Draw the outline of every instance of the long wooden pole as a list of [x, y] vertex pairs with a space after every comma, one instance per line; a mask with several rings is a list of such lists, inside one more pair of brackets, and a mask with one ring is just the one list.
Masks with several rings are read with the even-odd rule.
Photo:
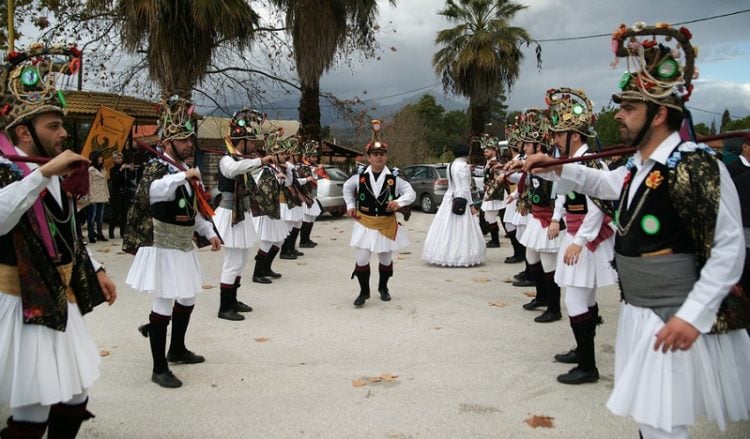
[[[624, 145], [617, 145], [612, 147], [606, 148], [601, 152], [577, 157], [571, 157], [558, 159], [553, 162], [542, 164], [533, 167], [545, 167], [584, 161], [596, 160], [602, 158], [632, 154], [636, 152], [638, 148], [632, 147], [624, 147]], [[730, 138], [743, 138], [750, 143], [750, 131], [732, 131], [713, 135], [696, 137], [696, 141], [702, 143]]]
[[8, 53], [14, 52], [14, 42], [15, 38], [14, 25], [14, 0], [7, 0], [7, 13], [8, 35]]

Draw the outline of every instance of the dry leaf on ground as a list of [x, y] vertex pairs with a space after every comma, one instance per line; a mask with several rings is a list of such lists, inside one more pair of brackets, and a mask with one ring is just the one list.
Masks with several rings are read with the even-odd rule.
[[470, 279], [474, 282], [479, 283], [488, 283], [492, 280], [486, 277], [479, 277], [478, 278], [474, 278]]
[[103, 249], [99, 249], [96, 251], [103, 253], [109, 253], [110, 251], [110, 249], [108, 248], [101, 248]]
[[500, 308], [508, 306], [506, 303], [499, 301], [490, 301], [489, 304], [489, 306], [493, 307], [497, 307]]
[[99, 354], [102, 358], [103, 357], [109, 356], [111, 352], [108, 350], [100, 350]]
[[270, 339], [265, 337], [258, 337], [254, 339], [254, 340], [259, 343], [264, 343], [270, 341]]
[[555, 428], [553, 423], [554, 417], [533, 415], [529, 418], [523, 421], [533, 428], [543, 427], [541, 428]]
[[210, 289], [214, 288], [214, 285], [208, 284], [204, 284], [200, 287], [203, 289]]
[[433, 329], [438, 330], [442, 329], [442, 326], [434, 326]]
[[536, 292], [532, 291], [526, 291], [528, 292], [524, 292], [523, 294], [528, 297], [535, 298], [536, 296]]
[[384, 382], [394, 382], [398, 380], [398, 375], [387, 373], [385, 373], [378, 376], [370, 377], [364, 376], [352, 381], [353, 387], [363, 387], [369, 384], [374, 384]]
[[444, 281], [449, 283], [453, 282], [453, 279], [445, 279]]

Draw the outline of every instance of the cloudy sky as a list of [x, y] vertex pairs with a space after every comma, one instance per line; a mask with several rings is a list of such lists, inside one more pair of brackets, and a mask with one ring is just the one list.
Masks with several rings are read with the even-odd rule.
[[[385, 1], [381, 1], [380, 23], [382, 28], [378, 38], [384, 49], [380, 60], [365, 61], [352, 69], [343, 65], [323, 77], [322, 89], [333, 91], [342, 98], [358, 96], [386, 104], [431, 90], [438, 92], [442, 90], [431, 64], [432, 55], [438, 50], [434, 42], [437, 31], [452, 26], [436, 13], [444, 6], [443, 0], [400, 0], [394, 9]], [[599, 0], [519, 0], [529, 7], [518, 14], [513, 24], [526, 28], [532, 37], [538, 40], [604, 34], [610, 34], [621, 22], [631, 25], [637, 21], [679, 23], [750, 9], [750, 2], [745, 0], [632, 0], [617, 2], [607, 2]], [[719, 124], [721, 112], [728, 108], [733, 119], [750, 115], [750, 12], [687, 24], [693, 35], [692, 42], [700, 48], [696, 63], [701, 76], [694, 82], [695, 90], [688, 105], [696, 122], [710, 123], [714, 117]], [[543, 57], [542, 71], [537, 71], [533, 46], [524, 49], [525, 58], [519, 78], [509, 96], [509, 108], [514, 110], [543, 105], [543, 95], [548, 88], [565, 86], [585, 89], [597, 108], [608, 105], [624, 68], [624, 63], [614, 71], [610, 66], [613, 57], [608, 36], [582, 40], [542, 43]]]

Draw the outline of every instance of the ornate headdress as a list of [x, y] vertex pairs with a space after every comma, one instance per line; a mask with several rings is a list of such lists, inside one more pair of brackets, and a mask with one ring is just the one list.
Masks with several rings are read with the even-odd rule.
[[595, 121], [594, 109], [592, 103], [583, 90], [564, 87], [556, 89], [549, 89], [546, 94], [545, 101], [548, 106], [549, 130], [553, 132], [576, 132], [584, 136], [591, 136], [595, 134], [592, 126]]
[[25, 51], [15, 51], [8, 53], [0, 74], [0, 128], [10, 129], [19, 124], [27, 121], [39, 114], [50, 112], [58, 112], [64, 115], [66, 103], [63, 92], [55, 88], [55, 82], [58, 74], [69, 75], [77, 73], [80, 67], [81, 59], [81, 53], [75, 46], [46, 46], [41, 43], [34, 43]]
[[[618, 58], [626, 58], [628, 71], [622, 76], [619, 85], [622, 91], [611, 96], [614, 102], [619, 103], [624, 100], [632, 100], [655, 103], [682, 111], [684, 102], [688, 101], [693, 88], [691, 81], [699, 76], [694, 64], [698, 49], [689, 43], [692, 35], [687, 28], [682, 27], [678, 30], [665, 23], [659, 23], [650, 27], [641, 21], [629, 28], [623, 24], [612, 34], [612, 49], [616, 57], [612, 65], [614, 69], [618, 63]], [[677, 41], [674, 49], [665, 45], [673, 39]], [[664, 36], [664, 42], [657, 42], [656, 36]], [[639, 39], [640, 35], [648, 38]], [[684, 65], [679, 64], [684, 60]]]
[[548, 135], [548, 118], [543, 110], [533, 108], [527, 110], [519, 115], [517, 118], [518, 134], [518, 139], [522, 142], [546, 144]]
[[301, 149], [301, 153], [306, 156], [311, 156], [319, 154], [319, 142], [315, 140], [309, 140], [302, 145]]
[[508, 142], [508, 146], [511, 148], [519, 148], [521, 142], [519, 136], [519, 127], [515, 122], [514, 124], [510, 124], [506, 126], [505, 131], [505, 137]]
[[372, 134], [370, 142], [366, 145], [365, 150], [366, 153], [369, 154], [373, 152], [380, 151], [387, 153], [388, 151], [388, 144], [380, 140], [381, 121], [375, 119], [371, 121], [371, 130]]
[[159, 116], [160, 136], [161, 140], [185, 139], [195, 135], [195, 131], [193, 119], [194, 103], [175, 95], [167, 99], [163, 99], [159, 105]]
[[230, 139], [243, 139], [254, 140], [258, 138], [260, 128], [263, 121], [263, 114], [245, 107], [234, 113], [229, 123], [230, 135]]

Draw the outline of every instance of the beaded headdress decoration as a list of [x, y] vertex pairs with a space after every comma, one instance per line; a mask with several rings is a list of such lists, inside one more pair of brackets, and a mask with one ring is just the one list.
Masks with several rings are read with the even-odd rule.
[[594, 135], [592, 126], [595, 121], [593, 104], [583, 90], [564, 87], [562, 88], [548, 90], [545, 97], [545, 102], [548, 106], [549, 130], [553, 132], [576, 132], [584, 136], [590, 136]]
[[[651, 27], [641, 21], [629, 28], [623, 24], [613, 33], [611, 45], [616, 58], [612, 65], [614, 69], [621, 58], [626, 58], [628, 71], [622, 75], [619, 85], [621, 92], [613, 94], [612, 99], [616, 104], [624, 100], [632, 100], [655, 103], [682, 111], [684, 102], [688, 101], [693, 89], [691, 82], [699, 76], [694, 64], [698, 49], [690, 43], [692, 35], [687, 28], [674, 29], [668, 23], [658, 23]], [[672, 39], [676, 41], [674, 49], [667, 46]], [[657, 36], [665, 37], [663, 42], [657, 41]]]
[[254, 140], [258, 138], [260, 133], [260, 127], [263, 122], [263, 114], [245, 107], [241, 110], [235, 111], [229, 123], [229, 136], [233, 139], [243, 139]]
[[193, 119], [194, 107], [194, 103], [175, 95], [161, 101], [159, 105], [159, 115], [160, 137], [162, 141], [175, 139], [179, 140], [188, 138], [195, 135], [195, 131]]
[[315, 140], [309, 140], [303, 144], [301, 149], [301, 153], [306, 156], [311, 156], [319, 154], [319, 143]]
[[527, 110], [519, 115], [517, 118], [518, 134], [518, 138], [521, 142], [534, 143], [538, 143], [542, 144], [546, 143], [548, 135], [548, 119], [545, 112], [538, 109], [533, 108]]
[[380, 120], [371, 120], [371, 130], [372, 134], [370, 142], [365, 146], [365, 152], [369, 154], [373, 152], [380, 151], [387, 153], [388, 151], [388, 144], [380, 140], [381, 122]]
[[514, 123], [515, 124], [509, 124], [505, 129], [505, 137], [508, 143], [508, 146], [513, 149], [520, 147], [519, 129], [518, 125]]
[[7, 54], [4, 64], [0, 72], [0, 128], [10, 129], [19, 124], [29, 120], [36, 115], [52, 111], [65, 114], [66, 101], [63, 92], [55, 87], [55, 83], [59, 75], [72, 75], [78, 72], [81, 62], [81, 53], [75, 46], [46, 46], [42, 43], [33, 43], [26, 51], [14, 51]]

